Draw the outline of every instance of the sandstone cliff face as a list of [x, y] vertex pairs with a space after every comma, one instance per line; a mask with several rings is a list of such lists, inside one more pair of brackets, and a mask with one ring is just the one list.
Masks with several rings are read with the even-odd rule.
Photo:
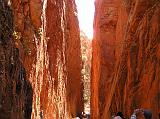
[[[8, 9], [4, 10], [13, 14], [13, 16], [9, 16], [14, 20], [12, 28], [11, 26], [12, 31], [7, 31], [11, 34], [10, 37], [10, 41], [8, 37], [4, 40], [7, 44], [8, 50], [2, 47], [5, 47], [4, 43], [0, 46], [1, 50], [2, 66], [4, 69], [11, 64], [8, 63], [12, 58], [12, 54], [14, 58], [15, 56], [14, 62], [16, 62], [16, 69], [11, 69], [16, 75], [12, 82], [7, 78], [2, 78], [5, 82], [1, 82], [8, 86], [14, 86], [18, 85], [18, 90], [20, 84], [24, 84], [21, 80], [16, 77], [22, 69], [22, 66], [25, 73], [25, 87], [21, 86], [21, 91], [20, 95], [17, 100], [20, 102], [16, 102], [16, 99], [11, 101], [12, 104], [9, 108], [11, 112], [8, 112], [9, 109], [2, 108], [4, 113], [1, 113], [2, 118], [7, 113], [8, 118], [17, 116], [17, 119], [30, 118], [30, 116], [34, 119], [40, 119], [42, 118], [47, 119], [66, 118], [70, 118], [71, 115], [74, 116], [82, 112], [83, 108], [82, 95], [81, 70], [80, 43], [78, 22], [77, 17], [75, 14], [76, 10], [74, 0], [43, 0], [45, 1], [37, 0], [13, 0], [9, 1], [5, 0], [5, 3], [8, 8], [12, 9], [12, 11], [8, 11]], [[15, 90], [13, 89], [8, 89], [4, 91], [2, 86], [1, 92], [7, 95], [13, 95]], [[8, 57], [7, 65], [3, 63], [5, 63], [3, 58], [4, 52], [8, 52], [7, 59]], [[2, 93], [2, 101], [4, 97]], [[17, 108], [16, 106], [20, 106], [21, 108]], [[8, 101], [4, 103], [9, 104]], [[25, 117], [27, 113], [29, 116]], [[29, 90], [31, 93], [26, 92]], [[29, 107], [25, 106], [29, 104]], [[19, 109], [19, 113], [17, 110], [15, 109]], [[13, 113], [16, 111], [18, 113]]]
[[114, 72], [115, 60], [115, 47], [116, 39], [115, 41], [116, 34], [117, 14], [117, 10], [115, 2], [113, 0], [109, 0], [103, 1], [104, 0], [99, 1], [97, 0], [96, 3], [95, 19], [94, 28], [94, 32], [93, 49], [92, 60], [91, 87], [91, 108], [92, 118], [95, 119], [103, 118], [99, 115], [102, 115], [106, 104], [106, 99], [110, 98], [109, 97], [109, 93], [108, 93], [111, 88], [112, 81], [112, 77]]
[[5, 1], [0, 1], [0, 118], [3, 119], [21, 119], [25, 118], [27, 119], [31, 118], [32, 106], [32, 98], [33, 90], [31, 85], [29, 81], [27, 80], [26, 75], [26, 71], [22, 63], [19, 58], [19, 50], [15, 47], [14, 42], [12, 37], [13, 29], [13, 16], [12, 11], [9, 6], [6, 5]]
[[118, 111], [122, 111], [128, 119], [131, 114], [135, 108], [146, 108], [151, 110], [153, 114], [153, 118], [158, 119], [159, 110], [160, 104], [159, 105], [160, 96], [159, 98], [160, 89], [159, 70], [160, 60], [159, 56], [160, 26], [160, 1], [155, 1], [151, 0], [147, 1], [143, 0], [117, 0], [113, 1], [109, 0], [96, 0], [96, 8], [94, 28], [93, 53], [92, 69], [91, 98], [91, 111], [93, 119], [106, 119], [110, 118], [110, 116]]
[[84, 108], [83, 101], [83, 84], [81, 80], [82, 79], [81, 72], [82, 66], [81, 51], [80, 36], [80, 32], [78, 28], [78, 20], [76, 15], [77, 15], [76, 5], [74, 0], [68, 0], [66, 4], [67, 5], [66, 8], [66, 40], [67, 38], [66, 45], [66, 62], [68, 74], [67, 73], [68, 78], [67, 83], [67, 102], [71, 103], [70, 104], [72, 114], [76, 115], [75, 114], [75, 110], [79, 116], [83, 110], [83, 106]]

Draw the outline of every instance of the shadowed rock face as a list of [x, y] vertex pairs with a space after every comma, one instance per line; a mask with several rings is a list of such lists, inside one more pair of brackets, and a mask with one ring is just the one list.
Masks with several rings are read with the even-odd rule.
[[160, 69], [159, 67], [160, 63], [159, 51], [160, 39], [160, 2], [151, 0], [147, 1], [143, 0], [114, 0], [98, 0], [94, 3], [96, 4], [96, 9], [94, 27], [93, 53], [92, 68], [91, 93], [91, 107], [92, 119], [109, 119], [113, 113], [114, 114], [118, 111], [122, 111], [128, 119], [135, 108], [147, 108], [151, 110], [153, 114], [153, 118], [158, 119], [159, 107], [160, 107], [159, 102], [160, 98], [159, 96], [160, 90], [159, 81], [160, 77], [159, 73]]
[[31, 85], [29, 81], [27, 80], [26, 75], [26, 71], [22, 63], [19, 58], [19, 50], [15, 47], [14, 42], [12, 37], [13, 29], [13, 20], [12, 11], [9, 6], [4, 2], [6, 1], [0, 1], [0, 118], [3, 119], [29, 119], [31, 118], [32, 106], [32, 98], [33, 90]]
[[[1, 112], [0, 110], [0, 116], [5, 118], [9, 118], [13, 117], [17, 119], [22, 119], [24, 118], [29, 119], [30, 117], [34, 119], [42, 119], [70, 118], [77, 115], [83, 111], [82, 92], [83, 86], [81, 82], [81, 67], [80, 44], [78, 21], [77, 19], [76, 12], [75, 4], [74, 0], [44, 0], [43, 2], [40, 0], [9, 0], [11, 1], [5, 0], [5, 4], [8, 5], [4, 12], [13, 13], [13, 15], [5, 18], [10, 26], [11, 19], [14, 21], [10, 27], [11, 31], [3, 30], [7, 33], [9, 32], [10, 37], [2, 38], [3, 31], [0, 32], [0, 36], [1, 40], [0, 45], [0, 62], [2, 67], [3, 71], [2, 83], [4, 84], [4, 87], [0, 87], [0, 105], [3, 101], [5, 95], [9, 97], [4, 99], [11, 102], [4, 102], [3, 107]], [[22, 69], [25, 74], [25, 81], [18, 79], [19, 73]], [[2, 27], [7, 24], [3, 24], [3, 17], [0, 17]], [[11, 63], [8, 62], [13, 59], [15, 66], [13, 67]], [[14, 92], [15, 94], [17, 90], [18, 99], [14, 98]], [[14, 75], [15, 75], [13, 79], [8, 78], [8, 75]], [[3, 89], [8, 86], [12, 88]], [[10, 66], [11, 64], [11, 69], [6, 69]], [[5, 78], [5, 70], [6, 72], [7, 78]], [[7, 57], [7, 60], [3, 59]], [[9, 104], [4, 107], [5, 104]], [[2, 9], [2, 4], [0, 4]], [[8, 98], [12, 98], [12, 100]], [[19, 102], [15, 102], [18, 100]], [[7, 9], [10, 8], [11, 10]]]

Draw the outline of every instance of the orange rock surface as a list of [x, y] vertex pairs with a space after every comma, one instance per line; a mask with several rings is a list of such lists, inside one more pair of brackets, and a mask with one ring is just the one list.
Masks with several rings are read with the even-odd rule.
[[[8, 67], [9, 63], [6, 65], [3, 58], [5, 53], [7, 52], [6, 57], [10, 61], [12, 57], [17, 54], [13, 51], [17, 49], [18, 56], [14, 60], [16, 63], [16, 69], [14, 69], [15, 77], [11, 82], [9, 78], [2, 77], [4, 87], [0, 88], [0, 105], [1, 107], [1, 101], [5, 100], [5, 101], [0, 112], [0, 118], [10, 119], [14, 118], [19, 119], [29, 118], [36, 119], [48, 119], [69, 118], [74, 117], [79, 114], [83, 111], [82, 90], [83, 86], [81, 82], [81, 68], [82, 60], [81, 62], [80, 41], [80, 35], [75, 4], [75, 0], [43, 0], [43, 2], [40, 0], [4, 0], [6, 8], [3, 8], [3, 4], [1, 4], [0, 12], [5, 11], [14, 14], [9, 16], [5, 19], [13, 18], [13, 24], [10, 31], [8, 31], [11, 35], [4, 40], [8, 45], [0, 44], [2, 64], [3, 70]], [[22, 78], [18, 79], [17, 78], [21, 66], [23, 66], [25, 72], [25, 76], [26, 84], [23, 83], [24, 87], [25, 88], [21, 87], [21, 92], [18, 98], [14, 98], [14, 94], [16, 89], [15, 88], [18, 84], [18, 90], [20, 85], [18, 82], [22, 83]], [[6, 86], [14, 86], [14, 88], [8, 89], [8, 88], [5, 89]], [[27, 86], [31, 89], [31, 93], [27, 92]], [[10, 96], [15, 99], [4, 98], [4, 96]], [[0, 39], [3, 40], [2, 35], [2, 30], [0, 33]], [[4, 26], [2, 17], [0, 17], [1, 23]], [[9, 47], [9, 49], [2, 48], [4, 47]], [[27, 113], [28, 117], [24, 117]], [[9, 75], [8, 72], [6, 72], [6, 75]], [[9, 38], [12, 40], [9, 42]], [[7, 106], [3, 106], [6, 104], [8, 104]], [[15, 102], [18, 100], [20, 102]], [[8, 9], [12, 9], [9, 11]]]
[[151, 110], [153, 114], [153, 119], [158, 119], [158, 115], [160, 110], [159, 96], [160, 90], [160, 72], [159, 63], [160, 59], [159, 55], [160, 25], [160, 0], [156, 1], [150, 0], [147, 1], [143, 0], [102, 0], [96, 0], [95, 5], [96, 5], [96, 9], [94, 25], [94, 30], [93, 51], [91, 89], [91, 119], [109, 119], [114, 114], [118, 111], [122, 111], [126, 117], [129, 118], [135, 108], [146, 108]]

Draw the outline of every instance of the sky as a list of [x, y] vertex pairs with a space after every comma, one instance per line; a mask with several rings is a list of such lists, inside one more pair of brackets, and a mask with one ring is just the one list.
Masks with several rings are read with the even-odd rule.
[[80, 29], [81, 30], [88, 36], [88, 38], [92, 39], [93, 37], [93, 27], [94, 11], [94, 0], [75, 0], [76, 2], [78, 12], [78, 16]]

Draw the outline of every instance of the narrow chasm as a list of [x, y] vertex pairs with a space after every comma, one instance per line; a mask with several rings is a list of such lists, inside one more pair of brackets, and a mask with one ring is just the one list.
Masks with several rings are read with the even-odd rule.
[[88, 38], [84, 32], [82, 30], [80, 33], [81, 46], [82, 62], [82, 72], [81, 70], [82, 75], [82, 79], [84, 87], [83, 92], [83, 97], [84, 107], [84, 111], [86, 114], [90, 114], [90, 95], [91, 97], [90, 89], [90, 85], [91, 81], [90, 83], [91, 77], [90, 79], [91, 75], [91, 67], [92, 51], [92, 40]]
[[[115, 116], [120, 116], [127, 119], [135, 112], [137, 118], [144, 118], [146, 113], [152, 113], [152, 119], [159, 119], [160, 109], [160, 0], [88, 0], [84, 2], [81, 0], [0, 0], [0, 119], [90, 119], [105, 119], [118, 118]], [[94, 23], [91, 19], [94, 15]], [[90, 2], [95, 2], [91, 6]]]

